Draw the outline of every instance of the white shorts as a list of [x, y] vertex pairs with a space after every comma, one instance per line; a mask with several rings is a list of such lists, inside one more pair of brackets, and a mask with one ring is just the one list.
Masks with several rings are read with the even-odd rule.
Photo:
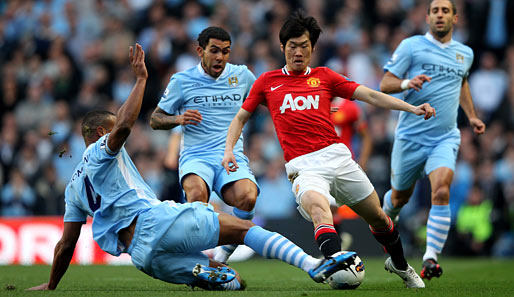
[[306, 220], [312, 221], [311, 217], [301, 205], [301, 200], [302, 196], [305, 192], [310, 190], [315, 191], [323, 195], [331, 205], [344, 205], [352, 206], [368, 197], [375, 190], [367, 176], [357, 163], [351, 157], [351, 153], [345, 145], [340, 143], [335, 143], [320, 150], [294, 158], [285, 165], [287, 174], [293, 184], [292, 190], [296, 197], [296, 201], [298, 205], [297, 209]]

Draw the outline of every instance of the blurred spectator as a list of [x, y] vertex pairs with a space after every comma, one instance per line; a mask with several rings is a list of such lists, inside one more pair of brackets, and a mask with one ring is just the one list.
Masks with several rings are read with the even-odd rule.
[[1, 209], [2, 216], [25, 216], [32, 215], [36, 201], [36, 197], [34, 192], [25, 179], [21, 171], [16, 169], [13, 169], [10, 174], [9, 181], [1, 191], [1, 202], [2, 206]]
[[260, 191], [255, 208], [256, 216], [265, 219], [279, 219], [290, 218], [296, 210], [295, 198], [293, 194], [291, 184], [288, 180], [284, 170], [284, 165], [285, 163], [281, 156], [274, 159], [267, 165], [265, 175], [258, 180]]
[[456, 226], [461, 245], [460, 255], [483, 255], [488, 254], [488, 250], [490, 247], [488, 241], [491, 237], [493, 233], [493, 227], [490, 221], [492, 206], [491, 201], [486, 198], [485, 194], [479, 185], [475, 185], [472, 189], [467, 201], [461, 208], [458, 213]]
[[38, 198], [35, 214], [42, 215], [60, 215], [64, 214], [64, 193], [66, 184], [59, 180], [57, 177], [56, 169], [49, 163], [44, 165], [41, 171], [41, 175], [36, 180], [34, 188]]
[[508, 84], [508, 77], [506, 73], [498, 67], [497, 59], [492, 52], [485, 52], [480, 59], [480, 69], [470, 75], [469, 82], [471, 92], [475, 106], [480, 117], [484, 119], [484, 122], [488, 122], [491, 120], [490, 116], [500, 105], [506, 92]]
[[18, 127], [24, 132], [30, 129], [34, 129], [36, 128], [45, 121], [47, 121], [51, 118], [52, 112], [52, 102], [44, 100], [43, 95], [43, 90], [40, 83], [36, 82], [31, 82], [28, 88], [28, 94], [27, 98], [18, 104], [15, 110], [16, 120]]
[[179, 181], [179, 170], [178, 166], [179, 152], [181, 144], [182, 136], [182, 127], [178, 126], [172, 130], [168, 140], [168, 144], [163, 163], [164, 169], [163, 188], [160, 196], [158, 197], [162, 200], [173, 200], [177, 202], [181, 203], [185, 202], [185, 198]]

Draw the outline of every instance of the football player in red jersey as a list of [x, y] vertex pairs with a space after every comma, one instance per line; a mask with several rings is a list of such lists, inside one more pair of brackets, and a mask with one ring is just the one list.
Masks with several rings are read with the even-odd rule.
[[313, 222], [315, 230], [315, 239], [326, 259], [341, 251], [338, 235], [333, 225], [333, 220], [330, 208], [330, 200], [335, 199], [338, 205], [347, 204], [368, 223], [374, 236], [385, 248], [391, 257], [386, 260], [386, 269], [399, 275], [409, 288], [424, 288], [424, 283], [405, 259], [399, 235], [391, 220], [382, 210], [378, 196], [366, 175], [352, 158], [349, 150], [339, 139], [330, 120], [331, 101], [335, 97], [356, 99], [379, 107], [407, 111], [428, 119], [435, 115], [435, 110], [427, 103], [417, 106], [411, 105], [403, 101], [360, 85], [325, 67], [309, 68], [311, 55], [321, 30], [314, 17], [306, 17], [300, 12], [296, 12], [288, 18], [282, 27], [279, 34], [281, 49], [285, 56], [286, 64], [283, 68], [262, 74], [255, 82], [249, 95], [229, 127], [224, 156], [222, 163], [227, 172], [235, 172], [238, 166], [232, 151], [244, 125], [260, 103], [269, 109], [287, 163], [286, 170], [296, 197], [299, 212], [308, 220]]
[[342, 99], [334, 106], [335, 110], [331, 115], [331, 120], [336, 128], [336, 132], [338, 132], [341, 142], [347, 146], [352, 153], [352, 157], [356, 155], [352, 144], [352, 140], [355, 133], [357, 133], [361, 140], [361, 148], [358, 161], [358, 163], [365, 172], [367, 167], [367, 162], [372, 151], [373, 141], [368, 129], [367, 122], [364, 113], [356, 102], [350, 100]]

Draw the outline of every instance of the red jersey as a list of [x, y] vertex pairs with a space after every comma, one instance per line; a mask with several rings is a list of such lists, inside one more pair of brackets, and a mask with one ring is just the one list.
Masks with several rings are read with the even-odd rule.
[[353, 134], [358, 131], [366, 127], [366, 123], [361, 112], [360, 108], [356, 102], [348, 100], [343, 99], [337, 106], [339, 110], [331, 115], [331, 119], [333, 123], [340, 131], [340, 139], [342, 143], [343, 143], [353, 152], [351, 143], [352, 143]]
[[330, 108], [333, 97], [351, 98], [358, 84], [325, 67], [307, 68], [305, 72], [299, 73], [289, 72], [284, 65], [284, 68], [264, 73], [255, 81], [249, 95], [241, 107], [248, 112], [254, 112], [260, 103], [267, 105], [273, 121], [279, 141], [284, 152], [284, 157], [287, 162], [296, 157], [319, 150], [334, 143], [341, 142], [330, 119]]

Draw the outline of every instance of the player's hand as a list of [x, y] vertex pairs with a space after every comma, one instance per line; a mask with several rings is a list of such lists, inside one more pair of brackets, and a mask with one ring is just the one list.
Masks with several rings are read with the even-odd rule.
[[51, 290], [48, 287], [48, 283], [45, 283], [41, 284], [41, 285], [26, 289], [26, 291], [30, 291], [45, 290]]
[[436, 112], [434, 108], [429, 105], [431, 104], [425, 103], [421, 105], [415, 107], [413, 113], [414, 113], [419, 116], [420, 115], [424, 115], [424, 119], [427, 120], [433, 116], [434, 117], [436, 116]]
[[339, 109], [339, 107], [337, 106], [331, 106], [330, 110], [330, 114], [332, 114], [338, 111]]
[[222, 160], [222, 165], [225, 169], [228, 175], [231, 172], [236, 172], [239, 167], [238, 167], [236, 159], [233, 153], [234, 152], [228, 152], [226, 151]]
[[417, 91], [420, 91], [424, 82], [429, 82], [431, 81], [431, 77], [426, 76], [428, 75], [420, 74], [422, 75], [418, 75], [411, 79], [410, 80], [408, 84], [408, 88], [411, 89], [411, 88]]
[[486, 126], [480, 119], [476, 118], [472, 118], [470, 119], [469, 120], [470, 124], [473, 128], [474, 133], [475, 133], [478, 135], [482, 134], [485, 132], [486, 128]]
[[182, 115], [180, 116], [179, 121], [180, 125], [197, 125], [202, 121], [202, 117], [201, 113], [197, 110], [186, 110], [186, 112]]
[[133, 71], [137, 78], [143, 79], [147, 79], [148, 78], [148, 74], [144, 60], [145, 58], [145, 54], [141, 46], [137, 42], [135, 48], [135, 49], [131, 46], [130, 45], [129, 52], [129, 58]]

